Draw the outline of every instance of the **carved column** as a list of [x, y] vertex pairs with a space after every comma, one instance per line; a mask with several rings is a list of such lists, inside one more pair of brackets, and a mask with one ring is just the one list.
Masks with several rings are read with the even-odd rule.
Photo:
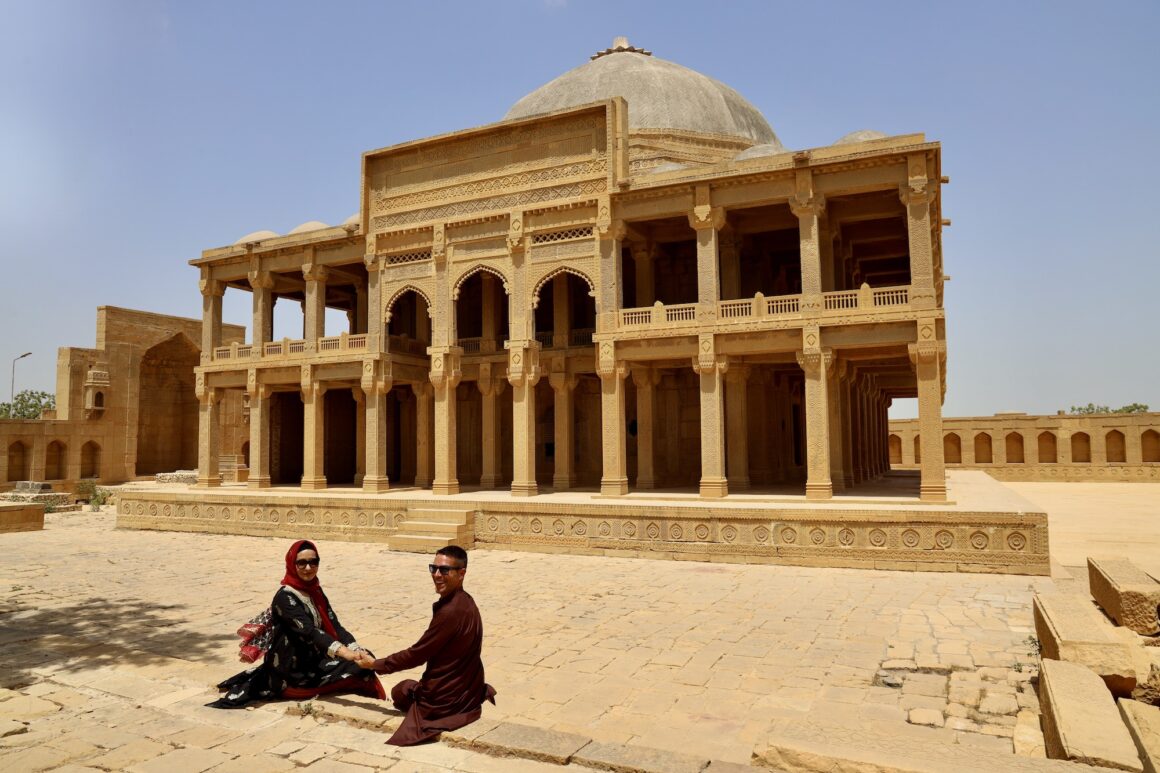
[[393, 385], [393, 380], [389, 374], [381, 376], [375, 372], [375, 362], [367, 359], [364, 364], [361, 388], [364, 395], [365, 411], [364, 427], [365, 441], [362, 487], [365, 492], [377, 492], [389, 490], [390, 485], [387, 473], [387, 451], [389, 434], [387, 423], [387, 397]]
[[719, 231], [727, 222], [724, 208], [710, 206], [710, 191], [708, 185], [699, 185], [696, 190], [696, 204], [692, 213], [688, 216], [690, 227], [696, 230], [697, 248], [698, 303], [702, 306], [699, 315], [711, 314], [715, 319], [717, 302], [721, 299], [718, 247]]
[[635, 302], [635, 307], [644, 307], [652, 305], [656, 299], [654, 270], [655, 264], [655, 246], [651, 242], [647, 243], [635, 243], [631, 245], [631, 250], [634, 261], [635, 273], [635, 289], [636, 293]]
[[769, 407], [770, 372], [757, 366], [752, 372], [748, 381], [747, 392], [747, 413], [749, 426], [756, 429], [755, 436], [758, 442], [749, 445], [750, 473], [751, 481], [760, 484], [769, 484], [772, 480], [772, 472], [770, 464], [770, 443], [779, 431]]
[[935, 193], [934, 186], [928, 178], [925, 153], [913, 153], [908, 158], [908, 183], [900, 187], [900, 198], [906, 209], [907, 219], [911, 283], [909, 301], [912, 308], [917, 310], [934, 308], [936, 304], [934, 268], [934, 256], [931, 217], [931, 207]]
[[[221, 396], [218, 389], [208, 386], [204, 374], [197, 374], [195, 378], [195, 392], [199, 402], [198, 469], [197, 487], [217, 487], [221, 485], [221, 479], [219, 471], [219, 434], [220, 430], [219, 403]], [[40, 460], [40, 476], [32, 479], [37, 480], [43, 479], [44, 452], [42, 447], [38, 449], [34, 446], [33, 467]], [[43, 446], [41, 441], [38, 437], [37, 445]]]
[[921, 453], [920, 468], [921, 472], [920, 495], [924, 501], [945, 501], [947, 497], [943, 451], [941, 406], [942, 402], [941, 368], [945, 350], [945, 343], [937, 339], [935, 319], [919, 319], [918, 324], [918, 343], [909, 345], [910, 357], [915, 366], [918, 388], [919, 429], [921, 436]]
[[820, 221], [825, 209], [825, 202], [823, 197], [813, 191], [811, 171], [807, 170], [798, 170], [796, 181], [796, 192], [789, 200], [789, 206], [799, 222], [799, 240], [802, 295], [801, 308], [803, 312], [818, 313], [822, 310], [821, 225]]
[[303, 447], [303, 474], [300, 487], [309, 490], [320, 490], [327, 488], [327, 480], [325, 476], [325, 395], [327, 388], [312, 375], [309, 366], [303, 368], [301, 391], [304, 408]]
[[731, 365], [725, 376], [725, 404], [727, 424], [727, 469], [728, 485], [731, 490], [746, 490], [750, 488], [748, 431], [749, 421], [747, 391], [750, 371], [748, 366]]
[[476, 383], [482, 397], [482, 472], [480, 482], [481, 488], [497, 488], [501, 479], [500, 428], [500, 413], [498, 409], [498, 399], [507, 384], [503, 377], [494, 375], [491, 363], [481, 363], [480, 368], [480, 376]]
[[355, 436], [355, 451], [356, 455], [355, 466], [354, 485], [361, 487], [364, 481], [366, 472], [367, 428], [367, 419], [366, 412], [368, 399], [365, 391], [360, 387], [354, 387], [350, 390], [355, 404], [355, 415], [356, 419]]
[[418, 382], [411, 385], [415, 398], [416, 449], [415, 466], [415, 487], [426, 488], [433, 486], [432, 463], [433, 459], [432, 426], [432, 410], [433, 386], [427, 382]]
[[306, 282], [304, 308], [304, 329], [303, 336], [309, 348], [317, 345], [317, 340], [325, 336], [325, 319], [326, 283], [328, 272], [327, 267], [312, 263], [303, 264], [302, 273]]
[[725, 466], [725, 427], [723, 378], [728, 368], [728, 359], [715, 353], [713, 334], [700, 335], [699, 354], [691, 360], [693, 368], [700, 378], [700, 414], [701, 460], [700, 497], [725, 497], [728, 493], [728, 483]]
[[827, 419], [829, 427], [829, 456], [831, 485], [835, 492], [845, 490], [845, 477], [843, 467], [843, 424], [841, 407], [842, 403], [841, 394], [842, 373], [845, 369], [846, 363], [836, 358], [827, 375]]
[[434, 436], [435, 472], [432, 493], [442, 495], [459, 494], [459, 483], [457, 479], [457, 439], [456, 434], [457, 406], [456, 389], [461, 377], [459, 362], [460, 350], [456, 347], [453, 352], [450, 347], [431, 347], [431, 369], [429, 377], [434, 393]]
[[554, 393], [554, 463], [553, 486], [555, 490], [566, 490], [574, 487], [576, 482], [574, 455], [574, 390], [578, 382], [577, 377], [566, 372], [566, 361], [560, 359], [558, 369], [554, 368], [548, 377]]
[[601, 380], [603, 470], [601, 482], [601, 495], [622, 495], [627, 493], [627, 449], [624, 380], [627, 375], [627, 365], [615, 359], [613, 342], [605, 341], [598, 345], [597, 373]]
[[257, 369], [250, 369], [247, 378], [247, 391], [249, 395], [249, 406], [250, 450], [248, 487], [260, 489], [271, 487], [270, 462], [270, 442], [271, 438], [270, 415], [272, 392], [269, 386], [259, 383]]
[[741, 297], [740, 245], [738, 236], [732, 233], [732, 229], [728, 229], [721, 234], [719, 246], [719, 254], [721, 285], [721, 297], [725, 299], [736, 299]]
[[856, 438], [854, 423], [855, 419], [853, 411], [851, 396], [852, 366], [847, 365], [838, 369], [839, 377], [838, 389], [840, 421], [841, 448], [842, 488], [847, 489], [855, 485], [854, 468], [854, 445]]
[[211, 362], [213, 357], [213, 350], [221, 345], [222, 337], [222, 300], [226, 286], [219, 281], [208, 278], [208, 270], [204, 269], [199, 284], [203, 299], [202, 337], [201, 342], [201, 363]]
[[827, 395], [829, 380], [828, 372], [832, 364], [832, 351], [818, 347], [819, 335], [816, 326], [803, 330], [805, 350], [796, 354], [805, 375], [806, 463], [807, 468], [806, 499], [832, 499], [833, 489], [830, 474], [830, 463], [829, 416]]
[[513, 477], [511, 492], [513, 496], [534, 496], [539, 492], [536, 480], [535, 387], [539, 380], [539, 342], [525, 341], [508, 341], [504, 346], [509, 349], [508, 372], [508, 381], [513, 391]]
[[256, 354], [260, 354], [264, 345], [272, 340], [273, 330], [273, 294], [272, 289], [274, 285], [273, 275], [268, 271], [251, 270], [248, 276], [253, 295], [252, 322], [252, 344]]
[[636, 487], [640, 489], [652, 489], [656, 486], [655, 463], [655, 388], [659, 380], [659, 373], [655, 368], [644, 366], [632, 368], [631, 372], [636, 390], [637, 452], [637, 468]]
[[367, 289], [365, 331], [367, 335], [367, 352], [380, 352], [386, 349], [386, 340], [383, 318], [381, 278], [381, 262], [376, 255], [369, 254], [364, 257], [364, 262], [367, 272]]

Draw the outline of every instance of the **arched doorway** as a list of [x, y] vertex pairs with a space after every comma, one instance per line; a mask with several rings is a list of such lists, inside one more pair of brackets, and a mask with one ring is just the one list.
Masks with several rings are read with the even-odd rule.
[[45, 457], [45, 479], [49, 481], [62, 480], [66, 478], [67, 456], [67, 447], [63, 442], [53, 441], [47, 445]]
[[22, 481], [29, 479], [29, 455], [28, 448], [22, 441], [15, 441], [9, 445], [7, 453], [8, 455], [8, 481]]
[[81, 467], [80, 478], [100, 478], [101, 450], [101, 446], [94, 441], [88, 441], [82, 446], [81, 453]]
[[140, 364], [137, 434], [136, 475], [143, 476], [172, 471], [196, 469], [198, 465], [198, 402], [194, 387], [194, 368], [200, 363], [199, 350], [185, 335], [179, 333], [149, 349]]

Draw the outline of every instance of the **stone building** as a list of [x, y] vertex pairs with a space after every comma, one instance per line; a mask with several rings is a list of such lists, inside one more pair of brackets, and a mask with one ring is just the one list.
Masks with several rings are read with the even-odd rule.
[[[345, 484], [372, 494], [402, 483], [450, 496], [466, 485], [530, 497], [545, 489], [595, 488], [605, 497], [658, 488], [695, 491], [709, 499], [770, 486], [825, 501], [889, 470], [887, 410], [893, 398], [919, 398], [921, 499], [945, 501], [941, 407], [945, 381], [940, 145], [917, 134], [890, 136], [860, 131], [811, 149], [785, 149], [761, 113], [731, 88], [620, 41], [518, 101], [500, 122], [364, 153], [359, 212], [341, 226], [307, 223], [284, 235], [258, 231], [191, 262], [200, 270], [204, 310], [195, 388], [200, 412], [199, 485], [219, 486], [218, 434], [224, 401], [248, 395], [250, 487], [297, 486], [310, 491]], [[251, 341], [230, 341], [221, 322], [222, 296], [228, 289], [253, 295]], [[302, 338], [272, 340], [273, 305], [286, 298], [303, 307]], [[326, 330], [326, 309], [346, 311], [346, 330]]]
[[[57, 491], [71, 491], [80, 479], [93, 479], [104, 484], [115, 484], [164, 472], [196, 468], [198, 441], [197, 400], [194, 389], [194, 369], [199, 361], [199, 321], [108, 306], [98, 307], [95, 348], [61, 347], [57, 359], [56, 410], [39, 420], [0, 420], [0, 490], [10, 490], [18, 480], [50, 482]], [[236, 394], [226, 403], [220, 419], [223, 427], [221, 452], [242, 454], [249, 435], [244, 428], [242, 396]], [[222, 326], [223, 341], [241, 341], [245, 334], [244, 327]]]
[[[981, 469], [1000, 480], [1033, 481], [1160, 481], [1160, 413], [1074, 415], [1062, 414], [1041, 416], [1007, 412], [988, 417], [957, 417], [944, 419], [942, 439], [943, 454], [947, 467]], [[890, 422], [889, 447], [891, 468], [914, 469], [921, 465], [921, 455], [926, 446], [917, 420], [895, 420]]]

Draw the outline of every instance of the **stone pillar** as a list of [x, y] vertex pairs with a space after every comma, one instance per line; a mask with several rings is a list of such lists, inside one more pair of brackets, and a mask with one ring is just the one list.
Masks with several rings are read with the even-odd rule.
[[632, 368], [631, 372], [636, 390], [637, 450], [637, 467], [636, 488], [641, 489], [654, 489], [656, 485], [655, 462], [655, 388], [659, 380], [659, 373], [655, 368], [644, 366]]
[[252, 319], [252, 331], [251, 342], [256, 355], [261, 355], [263, 345], [272, 340], [273, 330], [273, 315], [274, 299], [272, 289], [274, 285], [273, 275], [268, 271], [251, 271], [248, 276], [252, 291], [253, 298]]
[[727, 432], [727, 476], [729, 489], [736, 491], [750, 489], [749, 461], [748, 430], [749, 421], [747, 392], [749, 373], [749, 367], [744, 365], [730, 366], [725, 376], [725, 401]]
[[389, 376], [379, 376], [375, 371], [375, 363], [369, 360], [364, 363], [362, 386], [365, 408], [364, 431], [365, 436], [364, 459], [364, 474], [362, 480], [362, 487], [365, 492], [379, 492], [389, 490], [390, 485], [387, 473], [387, 451], [389, 434], [387, 424], [387, 397], [393, 386], [393, 379]]
[[720, 290], [718, 244], [719, 232], [726, 222], [725, 210], [720, 207], [711, 207], [710, 202], [710, 193], [708, 185], [701, 185], [696, 188], [696, 205], [688, 217], [690, 227], [696, 231], [697, 249], [697, 262], [698, 302], [702, 307], [701, 314], [711, 312], [715, 318], [717, 302], [721, 299]]
[[855, 485], [854, 466], [854, 444], [857, 437], [854, 426], [855, 417], [853, 410], [853, 402], [851, 398], [852, 367], [847, 365], [838, 369], [839, 375], [838, 391], [840, 403], [840, 417], [841, 423], [838, 429], [841, 435], [842, 477], [842, 488], [847, 489]]
[[429, 382], [418, 382], [411, 385], [415, 396], [416, 448], [415, 475], [415, 487], [426, 488], [433, 486], [432, 461], [432, 409], [433, 388]]
[[249, 396], [250, 450], [248, 487], [257, 489], [268, 488], [272, 485], [270, 470], [270, 443], [271, 439], [270, 414], [272, 394], [270, 387], [259, 382], [256, 369], [251, 369], [248, 374], [247, 387]]
[[921, 471], [920, 498], [925, 501], [946, 501], [947, 496], [943, 450], [941, 409], [942, 399], [941, 371], [942, 359], [945, 355], [945, 343], [936, 339], [936, 320], [920, 318], [918, 322], [918, 343], [909, 345], [910, 357], [915, 366], [918, 385], [919, 430], [921, 434]]
[[805, 375], [806, 463], [807, 468], [806, 499], [832, 499], [833, 489], [830, 474], [830, 452], [828, 399], [829, 371], [832, 364], [832, 351], [818, 347], [819, 336], [816, 326], [803, 330], [806, 349], [796, 354]]
[[325, 385], [304, 373], [301, 391], [304, 407], [303, 446], [303, 474], [300, 487], [307, 490], [321, 490], [327, 488], [327, 481], [325, 475], [325, 394], [327, 390]]
[[567, 274], [561, 274], [552, 282], [553, 302], [553, 348], [564, 348], [570, 345], [571, 321], [570, 296], [568, 290]]
[[627, 364], [614, 358], [613, 342], [606, 341], [599, 344], [597, 366], [597, 373], [601, 380], [603, 470], [601, 481], [601, 495], [622, 495], [627, 493], [627, 450], [624, 381], [627, 375]]
[[440, 495], [451, 495], [459, 493], [459, 483], [457, 479], [457, 439], [456, 435], [457, 407], [456, 389], [461, 377], [459, 362], [461, 349], [448, 347], [431, 347], [431, 369], [429, 377], [434, 393], [435, 430], [434, 434], [435, 472], [432, 493]]
[[476, 383], [482, 397], [482, 472], [480, 482], [481, 488], [497, 488], [501, 479], [502, 460], [500, 450], [500, 413], [498, 409], [498, 399], [507, 383], [501, 376], [493, 376], [491, 363], [481, 363], [480, 368], [480, 376]]
[[804, 313], [820, 313], [823, 307], [822, 292], [821, 218], [825, 210], [824, 198], [813, 191], [811, 172], [807, 169], [797, 171], [795, 195], [789, 199], [789, 206], [799, 222], [799, 245], [802, 294], [801, 308]]
[[535, 387], [539, 380], [539, 341], [508, 341], [504, 346], [509, 349], [508, 372], [508, 381], [513, 391], [513, 477], [511, 492], [513, 496], [535, 496], [538, 492], [536, 477], [536, 432]]
[[701, 474], [699, 492], [701, 497], [723, 497], [728, 495], [728, 482], [725, 465], [725, 448], [724, 377], [728, 367], [728, 360], [723, 356], [718, 356], [715, 351], [713, 334], [704, 334], [700, 336], [699, 355], [693, 358], [692, 365], [700, 380], [700, 426], [701, 448]]
[[845, 362], [836, 359], [828, 370], [827, 377], [827, 414], [829, 445], [830, 478], [833, 491], [837, 492], [845, 490], [845, 474], [843, 468], [843, 427], [841, 389], [842, 378], [841, 373], [845, 368]]
[[[199, 401], [198, 468], [197, 487], [217, 487], [221, 485], [218, 453], [219, 447], [220, 420], [218, 407], [220, 398], [219, 390], [206, 384], [205, 375], [198, 373], [195, 378], [195, 391]], [[33, 480], [43, 480], [44, 456], [43, 448], [34, 447], [33, 456], [33, 466], [40, 460], [40, 476], [33, 475]], [[38, 438], [37, 445], [42, 445], [43, 441]]]
[[[757, 428], [756, 437], [758, 442], [749, 444], [750, 473], [751, 481], [762, 484], [768, 484], [772, 479], [769, 451], [770, 443], [779, 430], [769, 410], [769, 371], [758, 368], [751, 372], [747, 388], [747, 411], [749, 428]], [[747, 435], [752, 434], [747, 427]]]
[[367, 352], [381, 352], [386, 350], [386, 341], [385, 326], [383, 320], [383, 304], [381, 282], [381, 262], [376, 255], [370, 254], [364, 256], [364, 262], [367, 272], [367, 290], [365, 332], [367, 333]]
[[654, 266], [655, 248], [651, 243], [634, 243], [631, 248], [635, 270], [635, 287], [636, 291], [635, 306], [640, 307], [651, 306], [656, 299]]
[[553, 488], [557, 490], [566, 490], [574, 487], [576, 482], [574, 451], [574, 390], [578, 382], [577, 377], [566, 372], [566, 361], [560, 361], [560, 369], [550, 373], [549, 381], [554, 392], [554, 463]]
[[304, 331], [303, 336], [307, 343], [308, 349], [317, 345], [317, 340], [325, 336], [326, 283], [328, 272], [327, 267], [312, 263], [303, 264], [302, 273], [306, 281], [304, 311]]
[[936, 307], [933, 242], [930, 211], [934, 196], [934, 186], [928, 178], [925, 153], [920, 152], [908, 155], [908, 183], [900, 187], [900, 198], [906, 208], [907, 220], [911, 282], [909, 300], [911, 308], [916, 310], [929, 309]]
[[355, 466], [354, 485], [362, 487], [366, 472], [367, 428], [367, 421], [366, 410], [368, 401], [366, 392], [360, 387], [354, 387], [351, 391], [353, 399], [356, 405], [355, 412], [356, 419], [355, 438], [355, 447], [356, 455]]
[[202, 363], [212, 362], [213, 350], [221, 345], [222, 337], [222, 300], [226, 286], [219, 281], [208, 278], [208, 269], [203, 269], [202, 278], [199, 283], [203, 299], [203, 308], [201, 350], [200, 358]]
[[739, 238], [729, 230], [723, 233], [719, 245], [719, 255], [721, 286], [721, 297], [725, 299], [736, 299], [741, 297], [740, 254]]

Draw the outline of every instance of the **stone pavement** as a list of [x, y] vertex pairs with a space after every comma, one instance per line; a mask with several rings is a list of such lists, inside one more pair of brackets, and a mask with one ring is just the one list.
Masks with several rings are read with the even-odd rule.
[[[486, 628], [484, 658], [499, 706], [487, 706], [475, 733], [416, 749], [388, 747], [382, 731], [344, 724], [341, 700], [317, 701], [301, 717], [277, 703], [246, 711], [223, 712], [202, 708], [215, 694], [210, 685], [237, 670], [235, 628], [266, 605], [280, 577], [286, 539], [114, 530], [112, 512], [48, 515], [44, 531], [3, 535], [0, 563], [0, 693], [0, 767], [6, 770], [76, 769], [193, 771], [214, 770], [561, 770], [549, 761], [499, 758], [481, 752], [535, 756], [541, 747], [588, 742], [590, 764], [625, 770], [729, 769], [781, 739], [788, 748], [822, 726], [879, 739], [884, 748], [919, 744], [937, 759], [938, 748], [983, 759], [1031, 760], [1042, 748], [1031, 650], [1031, 591], [1077, 581], [1065, 575], [1054, 578], [752, 566], [489, 551], [473, 551], [466, 585], [481, 606]], [[425, 628], [434, 595], [422, 556], [392, 553], [377, 543], [321, 543], [323, 585], [347, 627], [380, 655], [411, 644]], [[1151, 497], [1146, 484], [1101, 484], [1083, 497], [1093, 513], [1105, 497]], [[391, 724], [393, 709], [361, 706]], [[1071, 539], [1053, 519], [1053, 544]], [[784, 750], [758, 762], [800, 759]], [[1150, 540], [1158, 537], [1160, 519], [1152, 519]]]

